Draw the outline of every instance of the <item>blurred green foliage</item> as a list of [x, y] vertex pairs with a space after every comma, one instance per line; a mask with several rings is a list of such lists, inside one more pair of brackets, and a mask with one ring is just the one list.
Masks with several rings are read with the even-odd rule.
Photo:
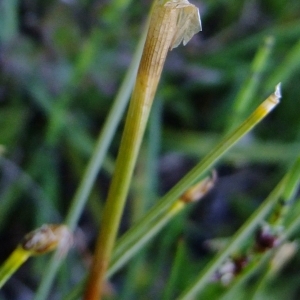
[[[201, 247], [202, 239], [232, 234], [267, 194], [297, 156], [300, 148], [300, 121], [298, 109], [300, 98], [300, 0], [283, 1], [279, 0], [226, 0], [204, 0], [192, 2], [200, 8], [203, 30], [192, 39], [186, 47], [180, 47], [169, 53], [137, 171], [138, 177], [134, 183], [130, 203], [124, 219], [123, 230], [149, 206], [159, 194], [174, 184], [194, 162], [202, 157], [230, 127], [235, 117], [234, 104], [243, 86], [250, 80], [256, 80], [256, 85], [251, 89], [249, 104], [243, 113], [246, 117], [257, 104], [273, 91], [276, 84], [282, 82], [282, 104], [241, 143], [228, 154], [220, 167], [220, 187], [214, 197], [224, 198], [229, 204], [216, 208], [211, 204], [200, 206], [188, 214], [179, 217], [158, 236], [159, 248], [156, 243], [148, 248], [129, 270], [121, 272], [114, 281], [122, 299], [143, 299], [169, 297], [170, 289], [162, 292], [173, 258], [177, 256], [175, 267], [182, 266], [186, 275], [176, 279], [176, 269], [171, 280], [178, 285], [176, 293], [186, 287], [212, 255]], [[1, 153], [0, 222], [1, 260], [5, 259], [24, 233], [45, 222], [59, 222], [65, 216], [70, 201], [80, 180], [97, 136], [111, 107], [115, 95], [131, 59], [151, 5], [150, 1], [34, 0], [1, 0], [0, 5], [0, 136]], [[80, 222], [80, 227], [85, 237], [81, 242], [84, 246], [72, 253], [60, 275], [53, 297], [62, 297], [57, 291], [66, 292], [69, 286], [78, 281], [85, 267], [83, 257], [90, 255], [87, 249], [93, 242], [96, 234], [101, 201], [106, 194], [121, 131], [119, 127], [105, 163]], [[0, 299], [22, 299], [15, 287], [32, 297], [43, 271], [44, 257], [25, 266], [0, 294]], [[294, 255], [293, 265], [289, 265], [271, 290], [272, 299], [283, 299], [279, 291], [285, 291], [288, 299], [294, 299], [299, 284], [293, 278], [299, 275], [299, 255]], [[253, 59], [268, 37], [275, 39], [264, 66], [258, 74], [253, 68]], [[180, 235], [186, 237], [186, 242], [177, 246]], [[149, 204], [139, 206], [136, 199], [142, 199]], [[265, 291], [261, 299], [269, 299]], [[211, 213], [211, 218], [205, 217], [205, 213]]]

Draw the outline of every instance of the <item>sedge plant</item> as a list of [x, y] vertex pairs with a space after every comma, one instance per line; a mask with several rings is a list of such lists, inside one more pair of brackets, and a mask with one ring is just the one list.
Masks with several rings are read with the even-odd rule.
[[[249, 107], [249, 102], [258, 88], [258, 80], [246, 82], [235, 106], [237, 113], [236, 120], [231, 124], [229, 134], [209, 152], [207, 156], [155, 205], [152, 209], [115, 243], [120, 221], [122, 215], [137, 157], [153, 100], [168, 51], [182, 43], [186, 44], [193, 35], [201, 29], [198, 9], [185, 0], [177, 0], [169, 1], [157, 0], [152, 9], [149, 28], [138, 73], [134, 90], [132, 96], [114, 174], [105, 207], [93, 262], [85, 289], [85, 300], [97, 299], [101, 297], [103, 281], [109, 278], [141, 250], [172, 218], [183, 210], [189, 202], [190, 196], [187, 191], [191, 191], [190, 187], [202, 178], [230, 148], [234, 145], [271, 111], [278, 104], [280, 96], [280, 89], [277, 85], [275, 92], [260, 105], [249, 118], [243, 121]], [[238, 247], [251, 230], [263, 219], [266, 213], [276, 201], [274, 200], [282, 191], [284, 184], [281, 182], [257, 213], [234, 237], [232, 245], [225, 249], [222, 255], [218, 256], [200, 275], [193, 284], [180, 295], [179, 299], [194, 299], [209, 280], [224, 258], [229, 255], [234, 247]], [[74, 230], [107, 150], [109, 141], [103, 134], [97, 143], [95, 152], [85, 173], [84, 178], [68, 214], [66, 224], [70, 225], [70, 229]], [[0, 270], [0, 276], [2, 285], [23, 262], [36, 253], [21, 243], [12, 254]], [[253, 78], [261, 78], [262, 65], [258, 66], [261, 61], [265, 62], [272, 46], [272, 39], [268, 39], [265, 46], [258, 52], [256, 62], [253, 66]], [[53, 256], [48, 274], [51, 278], [46, 284], [48, 291], [41, 289], [37, 294], [36, 299], [47, 299], [47, 294], [60, 260], [59, 256]], [[171, 289], [178, 274], [176, 262], [164, 297], [168, 298], [172, 293]], [[72, 142], [81, 137], [76, 130], [68, 130], [69, 138]], [[108, 134], [111, 138], [118, 122], [110, 122], [106, 128], [115, 128]], [[85, 286], [81, 285], [79, 291], [75, 293], [74, 299], [80, 297]], [[215, 180], [208, 178], [209, 185]], [[183, 255], [179, 248], [179, 258]], [[63, 124], [58, 124], [60, 130]], [[120, 119], [122, 111], [118, 113]], [[63, 122], [70, 122], [67, 118]]]

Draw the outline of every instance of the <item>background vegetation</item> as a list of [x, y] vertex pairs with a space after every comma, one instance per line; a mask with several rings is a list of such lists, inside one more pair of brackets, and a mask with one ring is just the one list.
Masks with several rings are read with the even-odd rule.
[[[177, 218], [157, 236], [149, 247], [113, 278], [107, 292], [117, 299], [171, 299], [192, 281], [215, 252], [207, 246], [207, 240], [231, 236], [275, 186], [299, 153], [300, 45], [300, 1], [292, 0], [288, 3], [278, 0], [203, 1], [192, 2], [200, 8], [203, 30], [192, 39], [186, 47], [181, 46], [169, 53], [140, 156], [121, 230], [123, 232], [151, 206], [157, 198], [168, 190], [215, 145], [221, 136], [246, 116], [268, 95], [272, 93], [276, 84], [282, 82], [282, 102], [271, 115], [229, 152], [217, 167], [219, 179], [215, 188], [205, 199]], [[104, 121], [130, 62], [151, 5], [151, 1], [101, 1], [77, 0], [53, 1], [1, 0], [0, 5], [0, 130], [1, 160], [0, 203], [0, 260], [4, 261], [25, 233], [44, 223], [55, 223], [63, 220]], [[88, 202], [83, 212], [76, 235], [76, 243], [58, 276], [50, 299], [59, 299], [81, 279], [87, 268], [97, 231], [102, 204], [107, 192], [121, 135], [120, 125]], [[0, 292], [0, 299], [32, 299], [44, 270], [50, 256], [33, 259], [24, 265]], [[261, 294], [261, 298], [296, 299], [298, 288], [300, 257], [296, 252], [281, 272]], [[182, 269], [170, 292], [165, 286], [175, 259], [179, 254]], [[249, 103], [240, 111], [238, 99], [244, 96], [245, 86], [250, 87]], [[255, 55], [264, 45], [269, 53], [264, 61], [253, 63]], [[251, 280], [244, 292], [249, 296], [255, 285]], [[298, 239], [299, 230], [294, 230], [293, 239]], [[214, 291], [222, 288], [214, 285]]]

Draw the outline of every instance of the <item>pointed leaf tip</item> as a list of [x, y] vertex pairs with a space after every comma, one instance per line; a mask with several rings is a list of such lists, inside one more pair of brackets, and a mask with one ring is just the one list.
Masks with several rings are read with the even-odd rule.
[[277, 99], [278, 97], [278, 100], [282, 97], [281, 92], [281, 82], [277, 84], [275, 88], [275, 93], [274, 93], [276, 97]]

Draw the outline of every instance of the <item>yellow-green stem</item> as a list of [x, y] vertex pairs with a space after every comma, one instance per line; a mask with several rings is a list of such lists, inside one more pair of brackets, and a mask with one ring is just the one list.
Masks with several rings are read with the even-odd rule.
[[46, 253], [55, 249], [59, 250], [58, 254], [62, 255], [65, 254], [73, 242], [73, 237], [66, 225], [60, 224], [45, 224], [37, 229], [26, 234], [21, 242], [11, 254], [0, 268], [0, 289], [6, 282], [17, 270], [30, 256], [39, 255]]
[[102, 290], [102, 285], [109, 262], [127, 195], [134, 167], [142, 139], [152, 103], [160, 77], [164, 62], [172, 41], [176, 27], [177, 16], [179, 10], [163, 6], [163, 4], [156, 2], [153, 9], [148, 32], [133, 94], [131, 99], [119, 152], [116, 163], [115, 171], [112, 180], [103, 214], [103, 218], [100, 233], [97, 241], [95, 253], [84, 299], [89, 300], [98, 300]]
[[17, 269], [28, 259], [31, 254], [30, 251], [25, 250], [20, 246], [18, 246], [11, 254], [1, 267], [0, 270], [0, 289]]

